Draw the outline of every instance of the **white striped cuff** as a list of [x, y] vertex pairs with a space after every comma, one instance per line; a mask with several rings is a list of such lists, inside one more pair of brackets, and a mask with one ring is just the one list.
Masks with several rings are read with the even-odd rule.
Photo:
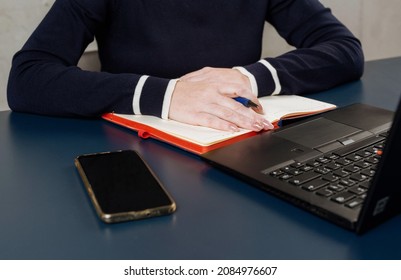
[[275, 84], [275, 89], [271, 95], [278, 95], [281, 91], [281, 86], [276, 69], [266, 60], [263, 59], [259, 61], [261, 63], [269, 70], [271, 74]]
[[168, 84], [164, 97], [161, 116], [163, 120], [164, 119], [168, 119], [171, 101], [172, 95], [175, 88], [176, 84], [178, 81], [178, 79], [172, 79]]
[[132, 107], [133, 105], [133, 111], [135, 115], [141, 115], [140, 104], [140, 99], [142, 92], [142, 90], [146, 81], [146, 80], [150, 77], [146, 75], [142, 75], [137, 84], [135, 89], [133, 98], [133, 102]]

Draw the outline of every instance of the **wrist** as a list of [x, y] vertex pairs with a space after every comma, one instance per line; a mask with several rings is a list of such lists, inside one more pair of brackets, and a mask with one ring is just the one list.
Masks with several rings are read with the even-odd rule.
[[240, 72], [244, 78], [245, 79], [246, 79], [250, 89], [251, 89], [251, 91], [257, 98], [258, 96], [258, 86], [255, 78], [253, 74], [243, 67], [235, 67], [232, 69], [234, 69]]
[[252, 74], [255, 79], [257, 85], [258, 91], [259, 96], [276, 95], [281, 93], [281, 84], [278, 75], [277, 71], [266, 59], [262, 59], [256, 63], [242, 67]]

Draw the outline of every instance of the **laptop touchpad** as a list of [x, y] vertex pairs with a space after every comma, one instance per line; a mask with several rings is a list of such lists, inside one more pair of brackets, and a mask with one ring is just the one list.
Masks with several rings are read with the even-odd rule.
[[274, 134], [274, 135], [291, 141], [305, 146], [310, 148], [314, 148], [319, 146], [324, 145], [355, 133], [360, 131], [359, 129], [340, 123], [327, 119], [322, 117], [322, 118], [313, 119], [313, 120], [281, 130]]

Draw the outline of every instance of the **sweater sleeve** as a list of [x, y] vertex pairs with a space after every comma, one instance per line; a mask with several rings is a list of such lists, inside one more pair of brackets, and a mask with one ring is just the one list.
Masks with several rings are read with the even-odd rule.
[[[97, 32], [107, 20], [110, 15], [114, 10], [115, 1], [101, 0], [94, 1], [88, 0], [57, 0], [49, 12], [19, 52], [14, 56], [9, 77], [7, 95], [10, 108], [15, 111], [60, 116], [85, 116], [89, 117], [98, 116], [106, 112], [113, 112], [129, 114], [135, 113], [133, 108], [137, 107], [137, 113], [141, 113], [140, 107], [144, 104], [147, 109], [144, 113], [160, 116], [163, 116], [163, 102], [169, 103], [165, 95], [166, 91], [171, 83], [170, 79], [156, 78], [147, 79], [146, 83], [139, 86], [137, 85], [143, 76], [129, 73], [114, 73], [85, 71], [76, 66], [80, 57]], [[135, 91], [144, 96], [146, 92], [152, 91], [152, 98], [139, 98], [135, 104], [134, 95]]]
[[252, 74], [256, 83], [256, 95], [261, 96], [273, 94], [299, 94], [324, 90], [346, 82], [360, 78], [363, 72], [364, 59], [361, 44], [346, 27], [333, 16], [329, 8], [325, 8], [318, 0], [272, 0], [268, 8], [266, 20], [273, 25], [281, 36], [296, 49], [275, 58], [265, 58], [253, 64], [243, 67], [248, 73]]

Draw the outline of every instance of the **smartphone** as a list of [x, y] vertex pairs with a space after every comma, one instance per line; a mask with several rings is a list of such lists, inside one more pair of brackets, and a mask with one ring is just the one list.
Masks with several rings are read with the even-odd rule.
[[113, 223], [164, 215], [172, 213], [176, 210], [176, 204], [150, 168], [137, 152], [132, 150], [124, 150], [120, 151], [116, 151], [82, 155], [75, 158], [75, 164], [82, 179], [88, 194], [97, 213], [100, 219], [106, 223]]

